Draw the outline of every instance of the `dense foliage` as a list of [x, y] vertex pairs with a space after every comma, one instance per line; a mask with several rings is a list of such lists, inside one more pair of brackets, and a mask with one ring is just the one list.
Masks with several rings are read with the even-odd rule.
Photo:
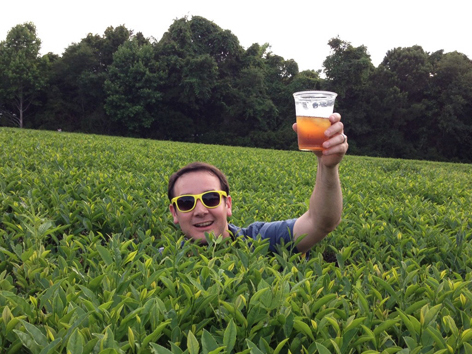
[[215, 164], [228, 174], [233, 200], [233, 223], [243, 226], [255, 220], [276, 220], [295, 217], [305, 212], [316, 174], [315, 156], [308, 153], [27, 130], [0, 128], [0, 329], [0, 353], [151, 353], [168, 354], [249, 353], [258, 354], [293, 353], [350, 354], [397, 353], [401, 354], [472, 353], [472, 226], [470, 165], [347, 156], [340, 166], [344, 197], [343, 223], [305, 257], [291, 254], [282, 246], [278, 254], [269, 254], [266, 243], [212, 239], [208, 248], [185, 242], [171, 221], [165, 189], [170, 173], [195, 159]]
[[311, 89], [325, 89], [339, 92], [336, 109], [343, 114], [353, 154], [360, 155], [468, 162], [472, 162], [472, 61], [459, 52], [445, 53], [441, 50], [429, 54], [419, 46], [393, 49], [387, 52], [383, 61], [378, 67], [374, 67], [365, 46], [355, 47], [339, 38], [333, 38], [328, 43], [332, 51], [324, 63], [324, 72], [311, 70], [299, 72], [297, 63], [272, 53], [268, 44], [262, 45], [255, 43], [246, 49], [241, 46], [236, 35], [201, 17], [176, 19], [159, 41], [136, 34], [124, 26], [108, 27], [102, 36], [90, 34], [79, 42], [71, 44], [61, 56], [49, 53], [41, 57], [39, 51], [41, 42], [32, 23], [14, 26], [0, 46], [0, 125], [18, 125], [33, 128], [172, 140], [295, 150], [290, 127], [294, 121], [293, 92]]

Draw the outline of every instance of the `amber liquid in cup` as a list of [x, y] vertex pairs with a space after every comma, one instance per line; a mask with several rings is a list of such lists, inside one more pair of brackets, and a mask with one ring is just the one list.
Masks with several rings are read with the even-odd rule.
[[303, 116], [297, 116], [297, 126], [298, 144], [300, 150], [309, 151], [320, 151], [325, 149], [322, 146], [323, 142], [329, 139], [324, 135], [325, 130], [332, 124], [328, 118], [313, 117]]

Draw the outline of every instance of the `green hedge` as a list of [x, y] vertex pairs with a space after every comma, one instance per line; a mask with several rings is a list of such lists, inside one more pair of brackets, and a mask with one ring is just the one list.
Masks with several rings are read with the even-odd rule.
[[347, 156], [340, 167], [345, 206], [342, 224], [306, 257], [288, 252], [283, 246], [277, 254], [268, 253], [265, 242], [209, 238], [209, 247], [185, 242], [169, 216], [166, 188], [168, 176], [180, 166], [198, 159], [218, 165], [228, 175], [234, 204], [232, 222], [243, 226], [255, 220], [273, 220], [298, 216], [305, 211], [316, 173], [315, 157], [307, 153], [164, 142], [1, 128], [0, 133], [0, 353], [344, 353], [472, 353], [471, 214], [472, 189], [470, 165], [450, 164]]

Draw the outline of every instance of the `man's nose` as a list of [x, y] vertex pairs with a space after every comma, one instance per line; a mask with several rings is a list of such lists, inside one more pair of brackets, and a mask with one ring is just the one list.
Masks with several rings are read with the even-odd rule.
[[209, 210], [205, 207], [201, 201], [202, 200], [197, 200], [196, 203], [194, 211], [194, 213], [198, 215], [199, 214], [206, 214], [208, 211]]

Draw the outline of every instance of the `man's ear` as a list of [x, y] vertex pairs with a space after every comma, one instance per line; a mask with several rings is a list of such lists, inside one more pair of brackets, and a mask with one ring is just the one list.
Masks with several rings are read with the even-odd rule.
[[225, 204], [226, 202], [227, 216], [228, 217], [232, 216], [232, 201], [231, 196], [228, 196], [224, 199], [226, 199]]
[[169, 209], [173, 217], [173, 221], [176, 225], [177, 224], [179, 223], [177, 215], [177, 210], [176, 212], [175, 208], [173, 204], [170, 204], [169, 207]]

